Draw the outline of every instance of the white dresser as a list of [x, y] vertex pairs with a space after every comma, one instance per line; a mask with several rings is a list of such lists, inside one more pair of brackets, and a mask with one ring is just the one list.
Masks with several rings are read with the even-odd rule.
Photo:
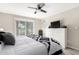
[[66, 48], [67, 46], [67, 28], [50, 28], [46, 30], [45, 35], [46, 37], [50, 37], [58, 41], [58, 43], [59, 41], [63, 48]]

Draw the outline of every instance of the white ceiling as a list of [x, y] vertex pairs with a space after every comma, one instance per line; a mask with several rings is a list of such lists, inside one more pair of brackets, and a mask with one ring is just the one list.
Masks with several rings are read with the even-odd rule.
[[42, 8], [47, 11], [47, 13], [43, 13], [39, 11], [38, 12], [37, 14], [34, 14], [34, 11], [36, 10], [32, 9], [26, 8], [30, 6], [32, 7], [36, 7], [37, 3], [0, 3], [0, 12], [2, 12], [6, 13], [19, 15], [28, 17], [39, 18], [40, 19], [54, 15], [58, 13], [63, 12], [65, 11], [79, 6], [79, 4], [77, 3], [46, 3], [46, 5]]

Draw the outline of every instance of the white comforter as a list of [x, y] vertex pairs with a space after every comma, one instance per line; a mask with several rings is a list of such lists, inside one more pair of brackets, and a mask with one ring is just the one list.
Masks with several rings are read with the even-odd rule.
[[[15, 45], [9, 45], [3, 46], [0, 52], [0, 55], [47, 55], [48, 54], [47, 49], [47, 48], [44, 44], [37, 41], [35, 41], [35, 40], [25, 36], [18, 36], [16, 37], [15, 38], [16, 42]], [[61, 49], [62, 49], [61, 45], [56, 44], [58, 43], [51, 42], [51, 44], [49, 54], [52, 54]]]
[[3, 47], [0, 52], [0, 55], [46, 55], [47, 53], [47, 49], [45, 45], [30, 38], [25, 36], [17, 36], [19, 37], [15, 37], [16, 41], [15, 45], [11, 46], [13, 45], [9, 45], [3, 46]]

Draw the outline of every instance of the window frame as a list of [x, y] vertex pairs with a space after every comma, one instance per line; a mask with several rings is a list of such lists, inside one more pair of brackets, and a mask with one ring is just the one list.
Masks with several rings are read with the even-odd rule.
[[29, 22], [32, 22], [33, 24], [33, 35], [35, 32], [35, 21], [31, 19], [26, 18], [28, 19], [24, 18], [14, 18], [15, 22], [15, 35], [20, 36], [22, 35], [17, 35], [17, 31], [16, 24], [17, 21]]

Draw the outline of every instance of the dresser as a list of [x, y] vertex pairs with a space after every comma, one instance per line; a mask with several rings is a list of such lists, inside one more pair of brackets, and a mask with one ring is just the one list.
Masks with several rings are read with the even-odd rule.
[[67, 46], [67, 28], [50, 28], [46, 30], [45, 35], [47, 37], [53, 38], [54, 39], [58, 41], [62, 46], [62, 48], [66, 48]]

